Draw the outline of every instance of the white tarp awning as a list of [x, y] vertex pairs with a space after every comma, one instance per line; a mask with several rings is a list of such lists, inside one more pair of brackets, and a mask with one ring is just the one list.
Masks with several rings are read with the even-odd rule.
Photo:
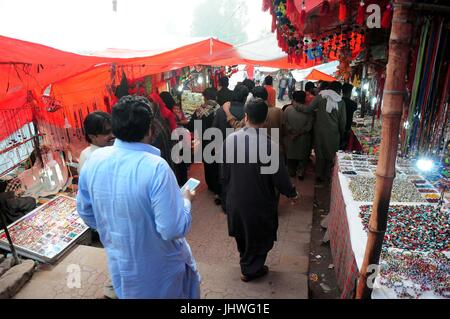
[[235, 46], [238, 52], [242, 58], [250, 60], [266, 61], [270, 61], [279, 59], [287, 56], [287, 54], [281, 50], [278, 44], [275, 33], [271, 33], [262, 38], [257, 40], [246, 43], [241, 45]]

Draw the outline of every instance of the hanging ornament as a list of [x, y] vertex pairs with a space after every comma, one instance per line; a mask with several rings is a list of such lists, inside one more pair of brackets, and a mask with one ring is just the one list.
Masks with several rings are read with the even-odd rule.
[[288, 60], [289, 65], [290, 64], [294, 61], [293, 60], [292, 54], [288, 54], [288, 58], [287, 56]]
[[319, 17], [318, 15], [312, 15], [308, 17], [308, 31], [312, 33], [313, 34], [320, 34], [321, 28]]
[[265, 12], [269, 10], [270, 9], [272, 5], [272, 1], [270, 0], [263, 0], [262, 10]]
[[303, 0], [302, 3], [302, 7], [300, 15], [300, 24], [302, 28], [304, 28], [306, 20], [306, 13], [305, 0]]
[[272, 20], [271, 31], [272, 33], [275, 32], [276, 28], [276, 15], [274, 14], [272, 14]]
[[284, 3], [280, 2], [279, 8], [279, 12], [282, 14], [279, 16], [283, 17], [286, 17], [286, 7]]
[[55, 99], [57, 98], [50, 96], [43, 95], [41, 99], [45, 106], [47, 112], [53, 113], [60, 109], [62, 106], [61, 102]]
[[319, 47], [316, 47], [315, 53], [315, 57], [319, 59], [322, 59], [323, 57], [323, 51], [321, 46], [317, 46]]
[[105, 95], [103, 98], [104, 106], [105, 106], [108, 113], [112, 112], [111, 111], [111, 106], [110, 99], [109, 97]]
[[340, 0], [339, 11], [339, 20], [340, 22], [344, 22], [346, 19], [347, 12], [347, 8], [345, 2], [345, 0]]
[[327, 15], [329, 13], [330, 9], [330, 5], [329, 1], [323, 1], [321, 9], [321, 14], [323, 15]]
[[300, 22], [300, 14], [295, 5], [295, 1], [293, 0], [287, 0], [286, 3], [286, 16], [289, 21], [290, 24], [295, 27], [295, 29], [299, 30], [303, 27], [302, 26]]
[[392, 9], [392, 5], [389, 3], [387, 6], [385, 11], [382, 16], [381, 23], [381, 27], [387, 29], [390, 27], [392, 18], [392, 13], [393, 15]]
[[315, 59], [314, 50], [315, 49], [310, 48], [312, 49], [308, 49], [306, 52], [306, 54], [309, 60], [313, 60]]
[[361, 25], [365, 24], [364, 23], [364, 19], [365, 7], [364, 1], [362, 0], [359, 5], [358, 8], [356, 20], [356, 24]]
[[296, 10], [294, 0], [287, 0], [286, 3], [286, 14], [288, 17], [292, 15]]

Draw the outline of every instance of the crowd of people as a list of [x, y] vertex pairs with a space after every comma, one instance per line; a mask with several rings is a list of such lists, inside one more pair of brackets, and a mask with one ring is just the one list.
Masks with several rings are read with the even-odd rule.
[[[276, 107], [276, 91], [273, 87], [273, 79], [269, 74], [261, 87], [248, 78], [230, 91], [227, 77], [220, 78], [218, 90], [209, 87], [203, 91], [204, 103], [197, 108], [189, 120], [169, 92], [154, 93], [149, 96], [123, 96], [112, 109], [112, 115], [97, 111], [88, 115], [84, 123], [86, 138], [90, 146], [81, 154], [77, 201], [78, 212], [86, 224], [97, 231], [106, 250], [113, 291], [120, 298], [199, 298], [200, 278], [192, 252], [185, 238], [192, 222], [191, 205], [196, 193], [187, 188], [183, 193], [179, 188], [187, 182], [189, 163], [173, 159], [171, 149], [180, 141], [171, 139], [171, 132], [181, 127], [203, 139], [206, 130], [216, 127], [222, 134], [221, 158], [236, 157], [237, 145], [244, 145], [244, 162], [203, 162], [205, 181], [214, 198], [215, 204], [220, 205], [227, 216], [229, 235], [235, 238], [240, 257], [241, 280], [247, 282], [267, 274], [266, 258], [277, 238], [278, 220], [278, 201], [281, 194], [290, 198], [295, 205], [299, 195], [289, 176], [303, 180], [314, 149], [317, 182], [329, 182], [336, 150], [345, 146], [356, 104], [350, 100], [352, 85], [337, 82], [321, 83], [317, 89], [312, 81], [307, 83], [304, 91], [295, 90], [295, 80], [284, 79], [283, 88], [289, 88], [292, 102], [281, 108]], [[255, 149], [255, 145], [267, 147], [268, 154], [275, 154], [279, 164], [273, 172], [261, 173], [268, 164]], [[201, 142], [203, 151], [212, 141], [206, 138]], [[195, 121], [200, 121], [202, 125], [196, 126]], [[253, 156], [257, 157], [255, 161], [248, 160]], [[202, 131], [194, 132], [200, 126]], [[228, 135], [230, 129], [236, 130]]]

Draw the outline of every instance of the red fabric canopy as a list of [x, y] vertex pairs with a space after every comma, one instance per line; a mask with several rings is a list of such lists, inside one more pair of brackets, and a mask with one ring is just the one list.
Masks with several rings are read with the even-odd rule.
[[[113, 103], [112, 84], [119, 85], [123, 71], [129, 80], [177, 69], [188, 66], [201, 65], [226, 66], [240, 64], [265, 66], [286, 69], [299, 69], [311, 67], [322, 62], [318, 60], [302, 60], [299, 64], [289, 63], [287, 57], [271, 60], [249, 60], [241, 56], [236, 48], [229, 44], [212, 38], [194, 43], [169, 51], [147, 57], [127, 58], [115, 58], [87, 56], [66, 52], [38, 44], [0, 36], [0, 110], [20, 108], [27, 104], [27, 97], [31, 91], [35, 99], [35, 104], [39, 111], [35, 118], [44, 120], [61, 127], [68, 124], [74, 128], [79, 128], [85, 115], [89, 112], [98, 109], [108, 111]], [[55, 99], [60, 106], [49, 112], [42, 98], [45, 89], [51, 84], [51, 97]], [[0, 140], [15, 130], [3, 124], [0, 128]], [[31, 117], [23, 116], [20, 121], [28, 121]], [[360, 48], [353, 52], [354, 56], [359, 53]], [[155, 88], [159, 83], [152, 83]], [[7, 119], [2, 119], [4, 124]]]
[[36, 88], [43, 90], [49, 84], [53, 82], [82, 72], [97, 64], [117, 61], [122, 59], [101, 58], [90, 56], [85, 56], [59, 50], [43, 45], [11, 38], [0, 36], [0, 101], [4, 99], [8, 93], [12, 93], [21, 90], [32, 90]]
[[337, 79], [327, 74], [322, 72], [315, 69], [313, 69], [305, 78], [305, 79], [315, 81], [326, 81], [330, 82], [338, 80]]

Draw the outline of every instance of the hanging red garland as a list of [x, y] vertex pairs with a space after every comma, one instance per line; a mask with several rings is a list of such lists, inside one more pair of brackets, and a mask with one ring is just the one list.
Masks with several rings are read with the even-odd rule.
[[295, 4], [294, 0], [287, 0], [286, 3], [286, 15], [292, 25], [294, 25], [297, 29], [298, 30], [302, 28], [302, 26], [300, 22], [301, 19], [298, 11], [295, 5]]
[[286, 14], [288, 17], [292, 15], [296, 9], [295, 6], [294, 0], [287, 0], [286, 3]]
[[272, 2], [271, 0], [263, 0], [262, 10], [264, 11], [264, 12], [269, 10], [271, 8]]
[[346, 18], [347, 12], [347, 8], [345, 2], [345, 0], [340, 0], [339, 13], [339, 18], [340, 22], [344, 22]]
[[323, 1], [321, 9], [321, 14], [325, 15], [329, 13], [330, 9], [330, 5], [329, 1]]
[[391, 4], [388, 4], [385, 11], [382, 16], [381, 23], [381, 27], [386, 29], [390, 27], [393, 13], [392, 6]]
[[300, 62], [300, 52], [299, 54], [298, 50], [294, 56], [294, 62], [297, 64], [301, 63]]
[[364, 1], [361, 1], [358, 7], [357, 15], [356, 20], [356, 24], [361, 25], [365, 24], [364, 23], [365, 6]]
[[272, 33], [275, 32], [276, 28], [276, 17], [273, 13], [272, 15], [272, 22], [271, 29]]
[[300, 15], [300, 23], [302, 29], [305, 25], [306, 19], [305, 0], [303, 0], [302, 3], [302, 7]]

